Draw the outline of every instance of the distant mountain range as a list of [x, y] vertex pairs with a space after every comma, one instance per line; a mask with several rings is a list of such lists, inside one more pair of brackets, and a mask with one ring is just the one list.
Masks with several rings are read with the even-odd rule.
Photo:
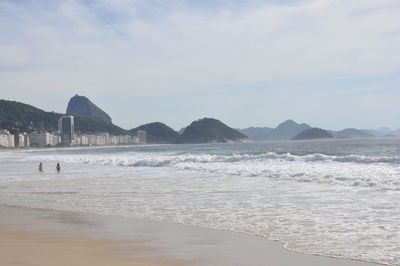
[[400, 129], [394, 130], [392, 130], [386, 127], [382, 127], [378, 129], [362, 129], [363, 132], [370, 134], [374, 136], [385, 136], [396, 135], [400, 135]]
[[[244, 134], [254, 141], [278, 141], [283, 140], [300, 139], [296, 136], [306, 130], [313, 128], [310, 125], [303, 123], [300, 124], [292, 120], [288, 120], [278, 125], [276, 128], [264, 127], [251, 127], [237, 130]], [[361, 129], [349, 128], [338, 131], [326, 130], [326, 132], [331, 134], [335, 138], [364, 138], [380, 136], [400, 136], [400, 129], [396, 130], [392, 130], [384, 127], [379, 129]], [[305, 132], [308, 137], [306, 138], [319, 138], [320, 131], [316, 130]], [[305, 137], [301, 134], [300, 138], [302, 139]], [[328, 137], [330, 135], [325, 135]]]
[[[206, 118], [195, 121], [188, 126], [181, 134], [164, 124], [160, 122], [149, 123], [130, 130], [125, 130], [111, 123], [111, 118], [106, 113], [85, 97], [76, 95], [69, 101], [67, 109], [67, 114], [73, 114], [75, 119], [74, 125], [77, 134], [89, 134], [105, 132], [114, 135], [137, 135], [137, 130], [145, 130], [147, 134], [147, 143], [203, 143], [226, 142], [240, 142], [248, 140], [247, 136], [229, 127], [220, 121], [212, 118]], [[52, 132], [57, 130], [58, 119], [64, 114], [52, 112], [47, 112], [27, 104], [12, 101], [0, 100], [0, 129], [18, 129], [23, 132], [44, 131]]]
[[291, 139], [303, 131], [312, 127], [307, 124], [303, 123], [299, 124], [292, 120], [287, 120], [280, 124], [275, 128], [263, 127], [265, 128], [248, 128], [242, 129], [239, 131], [247, 135], [250, 139], [258, 141], [272, 141], [289, 140]]

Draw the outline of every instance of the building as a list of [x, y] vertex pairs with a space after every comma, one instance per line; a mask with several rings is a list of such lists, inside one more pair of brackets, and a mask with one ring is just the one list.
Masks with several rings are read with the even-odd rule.
[[14, 142], [14, 137], [9, 131], [5, 130], [0, 130], [0, 146], [10, 148], [15, 147]]
[[61, 117], [58, 122], [59, 130], [61, 132], [61, 136], [62, 144], [65, 145], [74, 145], [75, 132], [74, 131], [74, 117], [70, 115], [66, 115]]
[[51, 144], [51, 138], [49, 133], [47, 132], [34, 132], [29, 135], [30, 137], [31, 146], [35, 146], [42, 147], [47, 146]]
[[61, 143], [61, 136], [55, 135], [56, 134], [51, 134], [51, 146], [55, 146]]
[[51, 134], [48, 132], [36, 132], [29, 134], [30, 144], [32, 146], [42, 147], [49, 146], [54, 146], [58, 145], [61, 141], [61, 140], [60, 136], [55, 135]]
[[91, 146], [95, 146], [116, 145], [131, 145], [140, 144], [138, 136], [122, 135], [109, 135], [109, 133], [98, 133], [100, 134], [80, 135], [76, 135], [74, 145]]
[[83, 145], [85, 146], [89, 145], [89, 140], [87, 136], [81, 135], [83, 136], [79, 136], [80, 141], [79, 145]]
[[131, 136], [132, 142], [131, 144], [140, 144], [139, 139], [139, 137], [137, 136]]
[[30, 140], [29, 135], [25, 132], [21, 134], [20, 135], [20, 147], [30, 147]]
[[12, 134], [14, 141], [13, 139], [14, 145], [14, 147], [19, 147], [20, 145], [19, 129], [15, 128], [13, 129], [11, 129], [10, 132]]
[[9, 143], [13, 142], [13, 146], [8, 146], [11, 147], [17, 147], [15, 148], [22, 147], [28, 147], [30, 146], [30, 142], [28, 134], [24, 132], [22, 133], [19, 132], [21, 131], [17, 128], [13, 128], [15, 129], [11, 129], [10, 132], [14, 140]]
[[138, 130], [137, 133], [139, 140], [139, 144], [146, 144], [147, 142], [147, 136], [146, 131], [142, 130]]

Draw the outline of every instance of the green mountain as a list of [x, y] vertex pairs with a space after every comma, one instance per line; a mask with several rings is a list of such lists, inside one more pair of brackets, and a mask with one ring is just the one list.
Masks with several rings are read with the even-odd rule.
[[89, 100], [87, 97], [83, 96], [75, 95], [70, 100], [67, 107], [66, 113], [69, 114], [76, 114], [85, 116], [96, 117], [101, 119], [105, 121], [105, 122], [112, 123], [111, 117], [106, 113]]
[[136, 135], [138, 130], [145, 130], [147, 135], [147, 143], [153, 143], [163, 144], [172, 143], [176, 143], [179, 135], [176, 131], [164, 124], [160, 122], [152, 122], [154, 123], [149, 123], [130, 130], [130, 133]]
[[212, 118], [205, 118], [193, 122], [187, 127], [185, 129], [181, 135], [178, 140], [179, 143], [205, 143], [228, 142], [236, 142], [245, 141], [249, 139], [243, 134], [229, 127], [220, 121]]
[[[63, 114], [52, 112], [47, 112], [27, 104], [13, 101], [0, 100], [0, 128], [5, 129], [17, 128], [28, 133], [37, 130], [56, 131], [58, 127], [58, 120]], [[74, 115], [75, 129], [76, 133], [84, 133], [107, 132], [114, 135], [128, 134], [129, 132], [112, 124], [95, 117], [84, 116], [78, 115]]]
[[119, 127], [111, 123], [105, 121], [97, 117], [94, 117], [78, 115], [74, 114], [74, 122], [75, 132], [79, 134], [86, 134], [95, 133], [106, 132], [112, 135], [126, 135], [130, 134], [130, 132]]
[[57, 130], [58, 120], [61, 115], [53, 112], [46, 112], [33, 106], [14, 101], [0, 100], [0, 129], [8, 129], [17, 128], [21, 131], [30, 132], [37, 129], [44, 130], [53, 131]]
[[333, 135], [326, 130], [325, 130], [318, 128], [310, 128], [303, 131], [291, 139], [294, 140], [301, 140], [320, 139], [333, 138]]

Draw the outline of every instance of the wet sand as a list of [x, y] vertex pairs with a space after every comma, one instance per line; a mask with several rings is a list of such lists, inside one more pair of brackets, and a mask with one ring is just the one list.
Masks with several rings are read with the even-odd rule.
[[319, 266], [323, 265], [332, 266], [371, 266], [376, 264], [358, 261], [332, 258], [297, 253], [284, 249], [281, 243], [270, 241], [264, 238], [237, 233], [207, 229], [177, 224], [172, 224], [138, 219], [73, 212], [26, 208], [0, 205], [0, 265], [62, 265], [114, 265], [118, 266], [133, 265], [219, 265], [254, 265], [289, 266], [296, 265]]

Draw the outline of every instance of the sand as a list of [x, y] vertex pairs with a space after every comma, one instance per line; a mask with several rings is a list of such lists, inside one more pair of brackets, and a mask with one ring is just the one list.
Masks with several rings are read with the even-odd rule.
[[78, 265], [122, 265], [216, 265], [220, 266], [229, 265], [238, 265], [289, 266], [296, 265], [319, 266], [371, 266], [375, 264], [359, 261], [330, 258], [321, 256], [307, 255], [289, 251], [283, 248], [281, 243], [270, 241], [264, 238], [237, 233], [207, 229], [197, 227], [166, 223], [147, 220], [73, 212], [26, 208], [0, 205], [0, 265], [4, 266], [13, 265]]
[[150, 266], [163, 265], [168, 266], [183, 265], [183, 263], [178, 261], [164, 259], [160, 260], [147, 258], [146, 259], [138, 257], [134, 258], [122, 255], [121, 251], [124, 250], [135, 253], [143, 252], [143, 247], [139, 246], [119, 247], [120, 243], [116, 241], [72, 240], [64, 239], [48, 234], [46, 236], [31, 232], [11, 231], [0, 231], [0, 265], [29, 265], [52, 266], [56, 265], [61, 266], [69, 266], [73, 265], [80, 266], [96, 265], [97, 266], [111, 266], [109, 265], [122, 266], [134, 265], [143, 266]]

